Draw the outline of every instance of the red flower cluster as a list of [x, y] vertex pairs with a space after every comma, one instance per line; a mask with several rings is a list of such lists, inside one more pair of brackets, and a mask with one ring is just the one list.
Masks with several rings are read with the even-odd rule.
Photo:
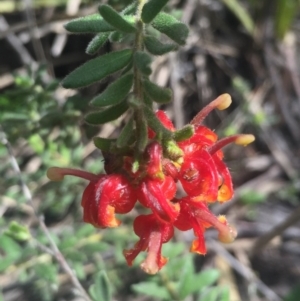
[[[95, 175], [87, 172], [64, 168], [53, 167], [48, 170], [48, 177], [52, 180], [62, 180], [65, 175], [72, 175], [81, 177], [90, 181], [83, 194], [81, 203], [84, 213], [83, 221], [101, 228], [120, 226], [120, 222], [115, 215], [127, 213], [132, 210], [137, 201], [145, 207], [150, 209], [151, 213], [147, 215], [139, 215], [135, 220], [133, 226], [135, 233], [140, 239], [132, 249], [123, 251], [128, 264], [132, 265], [133, 261], [141, 251], [147, 251], [147, 258], [141, 263], [141, 268], [148, 273], [155, 274], [166, 264], [167, 259], [161, 255], [162, 244], [168, 242], [173, 236], [175, 228], [184, 231], [193, 229], [196, 237], [191, 246], [191, 251], [201, 254], [206, 254], [204, 236], [205, 230], [210, 227], [216, 228], [219, 233], [219, 239], [223, 242], [232, 242], [236, 236], [236, 230], [228, 224], [224, 216], [215, 217], [209, 210], [208, 204], [216, 201], [225, 202], [231, 199], [233, 195], [233, 190], [230, 172], [222, 160], [223, 156], [221, 148], [232, 142], [244, 145], [251, 143], [255, 138], [251, 135], [236, 135], [219, 140], [216, 134], [201, 123], [208, 113], [215, 108], [222, 110], [230, 106], [231, 98], [227, 93], [219, 97], [207, 106], [192, 120], [191, 124], [194, 128], [194, 134], [189, 138], [177, 143], [170, 141], [165, 145], [156, 139], [156, 134], [150, 127], [148, 133], [149, 142], [137, 172], [133, 172], [133, 165], [134, 159], [131, 155], [122, 157], [121, 166], [117, 172], [109, 172], [105, 174]], [[167, 130], [175, 132], [173, 124], [163, 111], [157, 111], [156, 115]], [[177, 197], [176, 193], [180, 184], [186, 194], [184, 197]], [[173, 157], [168, 155], [168, 147], [175, 148], [177, 156]]]

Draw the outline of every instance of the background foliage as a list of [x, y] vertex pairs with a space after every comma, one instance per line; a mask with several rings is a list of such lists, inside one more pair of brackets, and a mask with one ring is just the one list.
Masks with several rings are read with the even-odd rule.
[[[215, 213], [226, 213], [229, 220], [237, 226], [240, 238], [226, 249], [214, 241], [215, 233], [209, 233], [209, 252], [206, 257], [192, 256], [187, 249], [192, 235], [177, 236], [173, 243], [165, 246], [164, 252], [170, 259], [169, 264], [157, 276], [148, 276], [139, 271], [138, 264], [128, 269], [121, 252], [136, 240], [129, 226], [132, 222], [125, 219], [120, 229], [100, 231], [81, 223], [80, 200], [85, 183], [73, 178], [66, 178], [63, 183], [49, 183], [45, 175], [47, 168], [53, 165], [78, 167], [97, 173], [102, 171], [103, 164], [100, 152], [94, 149], [91, 138], [96, 135], [115, 137], [119, 131], [122, 120], [116, 121], [113, 126], [92, 127], [85, 124], [82, 117], [89, 109], [88, 102], [108, 85], [111, 79], [77, 92], [62, 89], [57, 83], [68, 73], [88, 59], [84, 52], [90, 37], [67, 35], [61, 25], [69, 19], [96, 12], [99, 1], [79, 1], [80, 7], [72, 0], [0, 1], [0, 12], [4, 13], [0, 20], [0, 141], [0, 217], [0, 284], [3, 300], [79, 300], [79, 292], [51, 252], [51, 247], [20, 184], [20, 177], [11, 164], [15, 156], [20, 167], [22, 178], [33, 194], [33, 203], [39, 215], [43, 215], [51, 237], [93, 300], [195, 300], [199, 301], [272, 300], [299, 300], [299, 227], [296, 223], [299, 218], [299, 100], [299, 0], [260, 1], [254, 0], [171, 1], [166, 9], [192, 27], [187, 45], [178, 53], [160, 57], [151, 65], [154, 71], [153, 80], [161, 85], [170, 87], [174, 92], [174, 103], [163, 107], [179, 127], [190, 120], [201, 107], [220, 93], [228, 92], [233, 95], [233, 107], [222, 114], [213, 113], [207, 123], [221, 135], [243, 132], [253, 132], [257, 138], [256, 145], [241, 151], [233, 147], [227, 150], [226, 156], [235, 179], [236, 196], [230, 204], [214, 208]], [[288, 225], [275, 231], [277, 239], [264, 247], [257, 247], [256, 241], [281, 223]], [[119, 11], [130, 1], [110, 0], [109, 4]], [[112, 45], [108, 43], [101, 53], [111, 50]], [[128, 219], [133, 219], [137, 213], [133, 212]]]

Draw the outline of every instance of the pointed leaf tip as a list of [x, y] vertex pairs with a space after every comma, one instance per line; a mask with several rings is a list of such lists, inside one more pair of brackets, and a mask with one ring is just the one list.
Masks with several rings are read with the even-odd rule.
[[121, 103], [99, 112], [93, 112], [86, 115], [85, 120], [88, 123], [92, 125], [100, 125], [117, 119], [118, 118], [127, 111], [128, 107], [128, 105], [126, 101], [121, 102]]
[[150, 23], [162, 9], [166, 4], [169, 0], [150, 0], [143, 6], [142, 13], [142, 19], [144, 23]]
[[126, 74], [121, 77], [111, 84], [100, 94], [91, 100], [91, 105], [98, 107], [102, 107], [110, 105], [115, 105], [121, 102], [128, 94], [133, 84], [133, 74]]
[[156, 29], [162, 33], [166, 35], [171, 39], [180, 45], [184, 45], [186, 42], [187, 36], [188, 38], [189, 31], [188, 27], [183, 23], [179, 21], [175, 18], [169, 14], [161, 12], [155, 17], [155, 18], [152, 23], [152, 26]]
[[148, 80], [144, 80], [144, 82], [143, 82], [146, 94], [154, 101], [158, 103], [167, 103], [171, 101], [172, 97], [172, 90], [168, 88], [161, 87], [152, 82]]
[[[104, 4], [99, 7], [99, 12], [106, 22], [108, 23], [116, 29], [122, 32], [129, 33], [134, 33], [136, 30], [134, 26], [129, 22], [128, 21], [128, 16], [125, 18], [122, 16], [110, 6]], [[134, 21], [134, 19], [131, 20]]]
[[97, 33], [102, 32], [113, 31], [114, 27], [109, 24], [98, 14], [93, 14], [87, 16], [74, 19], [64, 25], [65, 29], [73, 33]]

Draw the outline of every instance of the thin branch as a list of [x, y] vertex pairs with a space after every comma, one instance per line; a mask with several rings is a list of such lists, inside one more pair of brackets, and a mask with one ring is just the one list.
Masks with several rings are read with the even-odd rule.
[[66, 274], [68, 274], [73, 284], [79, 291], [86, 301], [91, 301], [91, 300], [87, 293], [81, 284], [71, 268], [53, 240], [49, 231], [47, 227], [44, 222], [44, 217], [38, 215], [37, 211], [34, 205], [32, 195], [29, 188], [25, 182], [22, 175], [19, 165], [13, 153], [13, 150], [8, 140], [7, 139], [5, 134], [0, 124], [0, 141], [6, 148], [8, 152], [11, 165], [13, 169], [17, 175], [20, 182], [20, 186], [27, 201], [32, 207], [37, 218], [38, 219], [39, 225], [45, 235], [49, 241], [51, 249], [51, 253], [48, 249], [47, 253], [53, 254], [55, 259], [57, 260]]
[[289, 227], [300, 220], [300, 206], [294, 210], [285, 220], [276, 226], [270, 231], [258, 238], [254, 244], [251, 250], [251, 254], [252, 256], [259, 253], [272, 239], [281, 234]]

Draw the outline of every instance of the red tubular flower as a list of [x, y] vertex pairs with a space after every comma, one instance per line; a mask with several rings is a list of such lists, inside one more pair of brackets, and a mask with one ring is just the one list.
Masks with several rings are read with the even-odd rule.
[[218, 194], [218, 175], [217, 168], [213, 159], [211, 155], [204, 149], [201, 149], [185, 157], [178, 177], [185, 191], [189, 196], [196, 197], [200, 201], [214, 202], [217, 198]]
[[[160, 110], [157, 110], [156, 113], [155, 113], [158, 118], [165, 127], [166, 128], [171, 131], [175, 131], [175, 128], [172, 122], [169, 118], [164, 111]], [[151, 140], [152, 139], [156, 136], [156, 134], [150, 127], [148, 130], [148, 136]]]
[[82, 198], [81, 206], [83, 207], [84, 214], [83, 218], [84, 222], [90, 223], [96, 227], [106, 228], [107, 227], [117, 227], [121, 222], [115, 217], [115, 213], [127, 213], [132, 210], [136, 202], [136, 197], [134, 189], [130, 185], [127, 179], [122, 174], [100, 175], [96, 175], [82, 171], [77, 170], [54, 167], [48, 170], [48, 177], [52, 180], [62, 180], [65, 175], [71, 175], [90, 180], [89, 184], [84, 191]]
[[162, 170], [162, 148], [160, 144], [156, 141], [153, 141], [147, 148], [147, 152], [149, 157], [147, 167], [147, 175], [152, 178], [155, 179], [163, 180], [164, 178], [164, 174]]
[[91, 182], [87, 187], [84, 192], [81, 204], [84, 210], [84, 221], [98, 227], [117, 227], [121, 222], [115, 217], [115, 213], [127, 213], [132, 210], [135, 204], [136, 200], [135, 192], [125, 177], [119, 174], [111, 174], [103, 177], [97, 182]]
[[150, 274], [155, 274], [167, 263], [167, 259], [161, 255], [161, 250], [162, 244], [168, 242], [172, 237], [174, 232], [173, 225], [163, 222], [156, 218], [154, 214], [148, 215], [141, 215], [136, 218], [133, 225], [135, 234], [140, 237], [140, 239], [131, 250], [124, 250], [123, 253], [129, 266], [132, 265], [134, 260], [141, 251], [147, 251], [148, 253], [146, 258], [140, 265], [142, 269], [146, 272]]
[[157, 217], [166, 222], [174, 222], [177, 217], [179, 213], [179, 205], [173, 203], [169, 201], [174, 198], [176, 191], [176, 184], [173, 179], [169, 176], [165, 176], [165, 179], [161, 181], [157, 180], [153, 180], [147, 177], [141, 184], [139, 188], [139, 201], [146, 207], [150, 208]]
[[226, 219], [223, 215], [218, 218], [212, 214], [205, 203], [201, 202], [195, 202], [191, 197], [185, 197], [180, 200], [180, 213], [174, 225], [174, 226], [183, 231], [193, 229], [196, 237], [198, 238], [193, 241], [191, 248], [191, 251], [200, 254], [206, 254], [206, 248], [205, 244], [204, 235], [205, 229], [212, 226], [218, 230], [219, 234], [219, 240], [225, 243], [232, 242], [235, 238], [237, 234], [235, 229], [227, 223]]
[[[143, 154], [134, 155], [134, 144], [130, 145], [126, 155], [105, 153], [105, 168], [107, 175], [97, 175], [82, 171], [56, 167], [48, 169], [48, 178], [54, 181], [62, 180], [65, 175], [71, 175], [80, 177], [90, 181], [83, 194], [81, 203], [84, 213], [83, 220], [97, 227], [117, 227], [120, 223], [115, 214], [129, 212], [134, 206], [137, 200], [144, 206], [152, 211], [150, 215], [141, 215], [136, 218], [133, 225], [134, 231], [140, 239], [132, 249], [123, 252], [128, 264], [130, 266], [141, 251], [147, 251], [147, 256], [140, 266], [146, 273], [155, 274], [166, 264], [167, 259], [161, 255], [162, 244], [167, 242], [172, 238], [175, 227], [182, 231], [193, 229], [196, 238], [192, 242], [191, 251], [201, 254], [206, 254], [206, 250], [204, 234], [207, 228], [212, 227], [218, 231], [220, 242], [232, 242], [236, 236], [236, 230], [228, 224], [224, 216], [215, 217], [208, 207], [208, 203], [217, 201], [225, 202], [231, 199], [233, 195], [233, 187], [230, 173], [223, 160], [222, 148], [230, 143], [246, 145], [255, 140], [253, 135], [235, 135], [218, 140], [216, 133], [201, 124], [207, 115], [214, 109], [224, 110], [232, 103], [229, 94], [223, 94], [206, 106], [195, 116], [190, 125], [176, 132], [172, 122], [163, 111], [157, 111], [156, 115], [164, 127], [170, 131], [164, 137], [164, 130], [159, 133], [157, 140], [156, 133], [152, 129], [148, 128], [148, 136], [150, 140]], [[187, 195], [179, 200], [175, 198], [178, 180]]]

